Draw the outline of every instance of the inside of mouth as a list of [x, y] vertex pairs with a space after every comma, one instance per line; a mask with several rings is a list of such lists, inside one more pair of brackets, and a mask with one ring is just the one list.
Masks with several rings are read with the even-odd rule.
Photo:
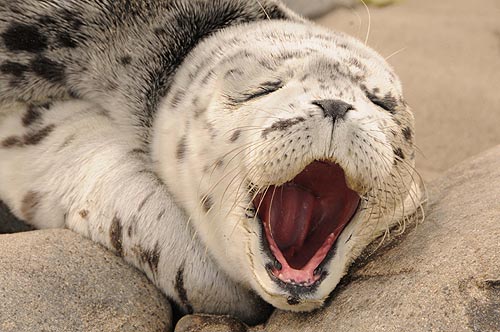
[[320, 277], [315, 271], [327, 255], [337, 238], [356, 212], [359, 202], [359, 194], [347, 187], [344, 172], [341, 167], [336, 164], [322, 161], [315, 161], [307, 166], [303, 171], [290, 181], [280, 186], [272, 186], [266, 191], [256, 196], [254, 202], [259, 218], [263, 222], [265, 234], [271, 251], [281, 266], [273, 268], [272, 273], [284, 282], [289, 282], [308, 285], [313, 283]]

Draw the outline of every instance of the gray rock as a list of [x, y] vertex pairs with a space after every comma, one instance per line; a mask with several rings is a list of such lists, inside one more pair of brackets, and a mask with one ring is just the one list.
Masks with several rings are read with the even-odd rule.
[[312, 1], [308, 0], [283, 0], [283, 2], [293, 10], [300, 14], [311, 18], [320, 16], [338, 7], [352, 7], [360, 2], [357, 0], [316, 0]]
[[333, 295], [327, 308], [313, 313], [304, 314], [276, 311], [265, 326], [258, 327], [253, 331], [264, 330], [268, 332], [289, 331], [333, 331], [337, 332], [348, 331], [390, 332], [395, 331], [454, 331], [500, 332], [500, 145], [450, 170], [438, 181], [430, 184], [430, 198], [426, 208], [427, 214], [425, 221], [379, 249], [372, 257], [359, 263], [345, 283]]
[[171, 331], [171, 311], [168, 302], [142, 274], [102, 247], [68, 230], [47, 230], [0, 236], [0, 332], [26, 332], [55, 331], [59, 332], [94, 331], [104, 332], [119, 331]]
[[214, 315], [196, 314], [194, 315], [187, 315], [180, 319], [175, 328], [175, 332], [243, 332], [247, 332], [248, 328], [245, 324], [241, 323], [240, 321], [228, 316]]

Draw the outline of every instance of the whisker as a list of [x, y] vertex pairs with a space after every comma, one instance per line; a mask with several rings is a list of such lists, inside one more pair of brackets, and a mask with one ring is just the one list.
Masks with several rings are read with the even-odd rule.
[[371, 14], [369, 8], [364, 0], [361, 0], [362, 3], [366, 10], [368, 17], [368, 24], [367, 31], [364, 43], [365, 43], [366, 46], [368, 43], [369, 38], [371, 29]]
[[268, 20], [272, 20], [271, 19], [267, 12], [259, 0], [256, 0], [262, 10], [266, 16]]
[[406, 50], [408, 48], [406, 47], [402, 47], [401, 49], [397, 50], [386, 57], [385, 58], [386, 61], [392, 57], [399, 54], [400, 53]]

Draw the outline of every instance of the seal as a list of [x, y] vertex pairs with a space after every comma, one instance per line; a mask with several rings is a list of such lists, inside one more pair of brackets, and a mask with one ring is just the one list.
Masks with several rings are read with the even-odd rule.
[[319, 27], [274, 1], [217, 0], [209, 5], [204, 0], [138, 1], [19, 1], [0, 6], [0, 198], [20, 218], [37, 228], [67, 227], [102, 244], [141, 270], [165, 293], [181, 314], [195, 312], [231, 314], [250, 324], [257, 323], [268, 309], [258, 297], [280, 309], [306, 312], [321, 306], [355, 259], [371, 241], [414, 213], [420, 204], [420, 186], [414, 167], [414, 133], [412, 112], [403, 97], [400, 81], [380, 55], [352, 37]]

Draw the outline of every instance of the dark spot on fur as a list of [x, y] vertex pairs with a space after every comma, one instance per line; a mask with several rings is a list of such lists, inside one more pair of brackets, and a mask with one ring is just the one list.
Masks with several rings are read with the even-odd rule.
[[213, 204], [213, 200], [210, 196], [206, 195], [201, 200], [202, 205], [205, 213], [208, 213], [211, 208], [212, 208]]
[[68, 89], [68, 94], [71, 98], [76, 99], [80, 99], [80, 95], [76, 90], [72, 89]]
[[262, 135], [263, 138], [267, 138], [267, 135], [272, 132], [277, 131], [283, 131], [295, 125], [304, 121], [305, 121], [305, 118], [301, 117], [297, 117], [297, 118], [288, 119], [284, 120], [280, 120], [274, 123], [273, 124], [272, 126], [267, 128], [263, 130]]
[[31, 125], [37, 121], [41, 116], [41, 109], [33, 104], [29, 106], [22, 119], [22, 124], [27, 127]]
[[127, 233], [128, 237], [132, 237], [132, 236], [134, 232], [133, 225], [129, 225], [127, 231]]
[[217, 132], [216, 130], [211, 122], [205, 122], [204, 125], [204, 130], [205, 128], [208, 132], [211, 138], [213, 139], [217, 136]]
[[300, 304], [300, 299], [297, 297], [293, 296], [289, 296], [287, 299], [287, 303], [290, 305], [295, 305]]
[[115, 249], [117, 255], [121, 257], [123, 256], [123, 231], [121, 223], [121, 220], [116, 216], [115, 216], [112, 221], [109, 232], [110, 239], [112, 247]]
[[171, 105], [173, 106], [177, 106], [184, 97], [185, 93], [184, 92], [179, 90], [179, 91], [176, 92], [172, 98]]
[[84, 24], [80, 17], [80, 16], [77, 12], [66, 9], [62, 9], [60, 14], [59, 12], [60, 17], [61, 16], [70, 24], [72, 28], [76, 31], [80, 30], [81, 28]]
[[349, 64], [350, 64], [354, 66], [359, 69], [363, 69], [366, 67], [356, 58], [351, 58], [348, 60]]
[[167, 33], [166, 32], [166, 30], [162, 27], [155, 27], [153, 31], [154, 31], [155, 35], [159, 35]]
[[412, 137], [413, 135], [412, 130], [408, 127], [406, 127], [402, 129], [402, 131], [403, 135], [406, 141], [410, 142], [412, 141]]
[[150, 180], [151, 184], [152, 187], [157, 186], [162, 186], [166, 185], [164, 183], [158, 176], [155, 172], [150, 169], [148, 169], [144, 168], [144, 169], [138, 171], [137, 173], [147, 177], [148, 177], [148, 180]]
[[166, 211], [165, 210], [164, 208], [158, 215], [157, 218], [158, 221], [162, 219]]
[[160, 248], [159, 250], [158, 244], [156, 244], [154, 249], [150, 249], [146, 250], [142, 249], [140, 251], [140, 259], [142, 263], [146, 263], [148, 265], [154, 276], [156, 276], [158, 272], [158, 267], [160, 256]]
[[31, 63], [31, 70], [36, 74], [50, 82], [57, 83], [65, 81], [65, 66], [59, 63], [42, 56], [37, 56]]
[[38, 144], [45, 138], [55, 129], [55, 125], [52, 125], [54, 124], [43, 127], [42, 129], [28, 133], [24, 135], [24, 144], [27, 145], [34, 145]]
[[181, 266], [177, 272], [175, 280], [175, 284], [174, 287], [180, 300], [182, 304], [185, 308], [188, 314], [192, 314], [193, 312], [193, 308], [189, 301], [187, 296], [187, 292], [184, 286], [184, 266]]
[[309, 74], [304, 74], [299, 80], [300, 82], [304, 82], [305, 81], [309, 78]]
[[143, 208], [146, 203], [151, 197], [154, 193], [155, 192], [152, 192], [148, 194], [141, 202], [138, 207], [138, 212], [140, 212]]
[[115, 81], [109, 80], [107, 83], [107, 87], [106, 88], [108, 91], [112, 91], [118, 89], [119, 86], [117, 82]]
[[[202, 84], [204, 85], [207, 84], [210, 79], [214, 74], [215, 73], [211, 70], [202, 78], [201, 83]], [[225, 76], [224, 76], [225, 78], [227, 77]]]
[[9, 82], [9, 86], [14, 89], [18, 88], [22, 85], [26, 85], [27, 83], [26, 79], [23, 77], [13, 77]]
[[25, 221], [30, 222], [34, 218], [36, 211], [36, 210], [40, 203], [40, 194], [34, 191], [29, 191], [23, 198], [21, 204], [21, 212], [23, 217]]
[[52, 25], [56, 24], [56, 21], [52, 17], [45, 15], [39, 17], [38, 22], [42, 24], [43, 25]]
[[26, 145], [35, 145], [39, 143], [51, 133], [55, 129], [55, 125], [48, 125], [38, 130], [29, 132], [21, 137], [17, 136], [12, 136], [8, 137], [2, 141], [2, 147], [7, 148], [18, 147], [22, 147]]
[[206, 109], [204, 108], [197, 108], [194, 113], [194, 117], [195, 119], [199, 118], [202, 114], [206, 112]]
[[17, 147], [22, 147], [24, 144], [22, 138], [17, 136], [12, 136], [5, 138], [2, 142], [2, 147], [6, 148]]
[[231, 142], [235, 142], [240, 136], [241, 132], [241, 130], [235, 130], [232, 135], [230, 139]]
[[83, 219], [87, 219], [88, 215], [89, 215], [89, 211], [85, 209], [81, 210], [78, 212], [81, 218]]
[[180, 140], [177, 145], [176, 156], [178, 160], [180, 160], [184, 159], [186, 151], [186, 144], [187, 144], [185, 135]]
[[66, 147], [72, 143], [76, 137], [76, 135], [74, 134], [72, 134], [65, 138], [65, 139], [61, 145], [60, 144], [59, 151]]
[[24, 73], [29, 70], [29, 67], [20, 63], [16, 62], [9, 61], [5, 61], [0, 67], [0, 71], [5, 74], [10, 74], [14, 76], [19, 77], [23, 76]]
[[393, 150], [395, 155], [399, 158], [399, 161], [406, 159], [405, 158], [404, 154], [401, 148], [397, 147], [399, 148], [394, 148], [394, 150]]
[[77, 44], [76, 40], [72, 38], [70, 34], [66, 31], [62, 32], [60, 32], [57, 36], [57, 40], [60, 46], [68, 48], [76, 48], [78, 44]]
[[145, 150], [140, 148], [136, 148], [130, 151], [132, 152], [129, 153], [134, 154], [145, 154], [148, 152]]
[[126, 66], [130, 64], [132, 60], [132, 57], [129, 55], [125, 55], [120, 58], [120, 63], [124, 66]]
[[37, 105], [38, 107], [48, 110], [52, 107], [52, 101], [48, 101]]
[[31, 25], [16, 23], [10, 26], [2, 35], [3, 40], [6, 47], [9, 51], [24, 51], [34, 53], [39, 53], [43, 51], [47, 48], [47, 38], [41, 34], [37, 27]]

